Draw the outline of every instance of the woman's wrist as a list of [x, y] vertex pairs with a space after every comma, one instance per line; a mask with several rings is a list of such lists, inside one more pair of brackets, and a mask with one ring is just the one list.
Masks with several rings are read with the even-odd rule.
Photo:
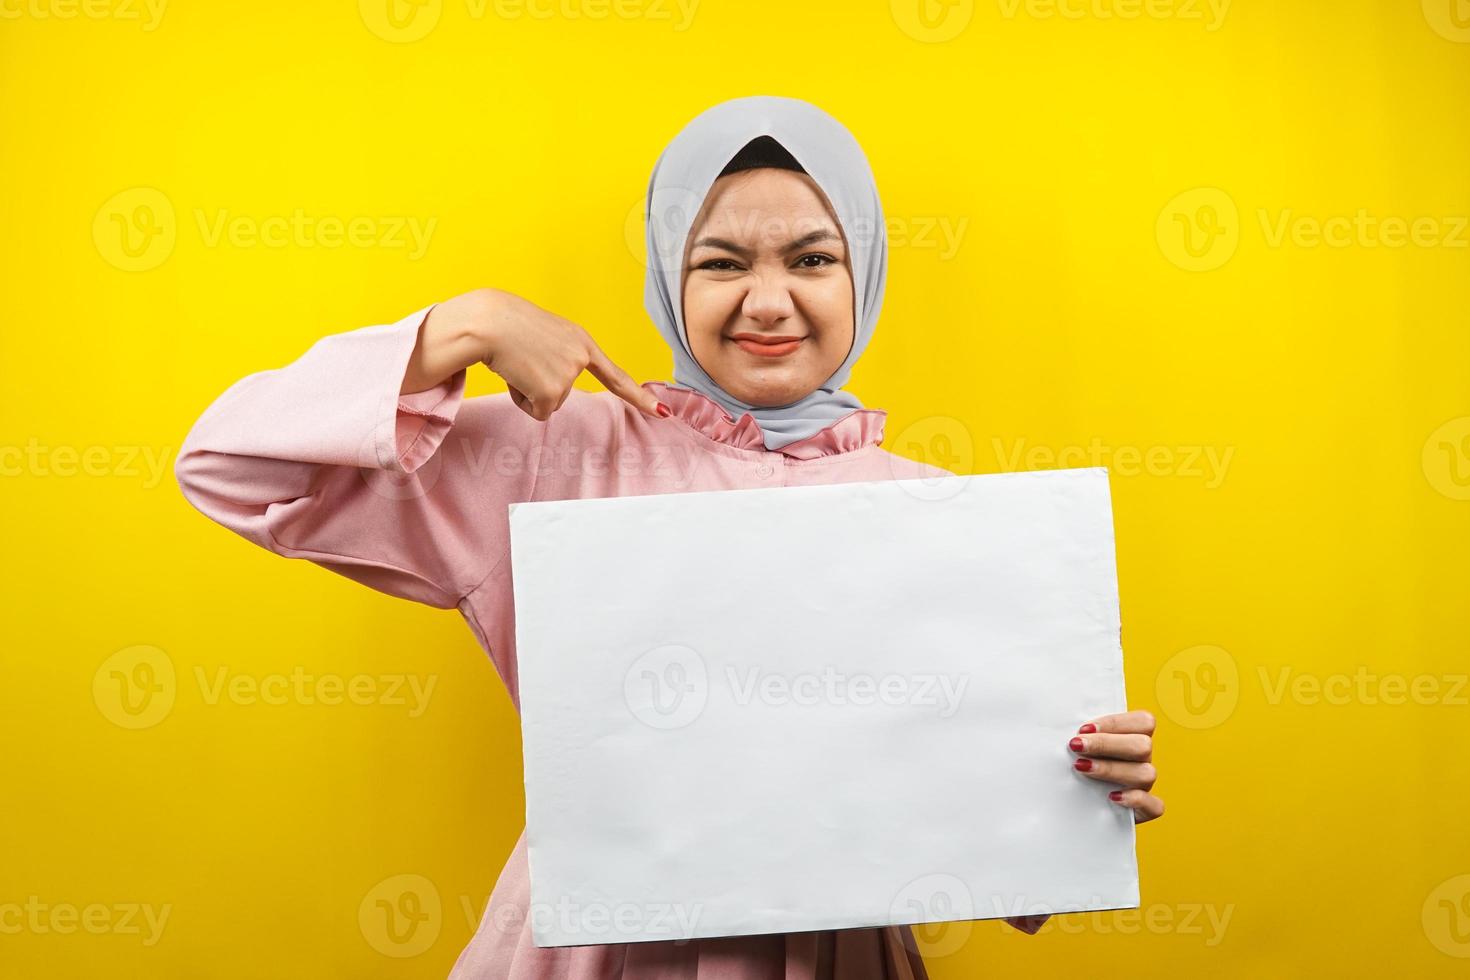
[[487, 358], [491, 349], [491, 336], [497, 301], [492, 290], [477, 290], [432, 306], [420, 325], [417, 340], [403, 379], [401, 393], [406, 394], [433, 388], [474, 364]]
[[504, 327], [508, 318], [511, 295], [500, 289], [485, 287], [465, 295], [466, 307], [463, 318], [463, 326], [469, 350], [475, 355], [475, 360], [490, 364], [502, 341]]

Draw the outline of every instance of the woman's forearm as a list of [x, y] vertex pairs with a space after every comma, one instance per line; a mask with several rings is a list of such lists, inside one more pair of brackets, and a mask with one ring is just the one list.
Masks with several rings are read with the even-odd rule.
[[492, 321], [499, 293], [491, 289], [478, 289], [436, 305], [424, 319], [400, 389], [400, 394], [409, 394], [433, 388], [459, 372], [484, 359], [488, 354], [485, 326]]

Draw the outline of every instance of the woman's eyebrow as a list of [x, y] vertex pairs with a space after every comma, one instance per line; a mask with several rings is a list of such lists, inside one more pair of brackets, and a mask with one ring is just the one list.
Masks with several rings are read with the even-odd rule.
[[[829, 229], [820, 229], [792, 241], [782, 248], [782, 252], [790, 252], [819, 242], [828, 241], [840, 242], [841, 238]], [[706, 235], [694, 243], [693, 248], [708, 247], [727, 250], [743, 257], [748, 257], [752, 250], [725, 239]]]

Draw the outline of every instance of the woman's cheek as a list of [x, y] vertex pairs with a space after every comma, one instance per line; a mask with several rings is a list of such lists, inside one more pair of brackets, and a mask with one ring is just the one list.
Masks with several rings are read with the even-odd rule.
[[720, 326], [722, 322], [711, 304], [712, 297], [703, 293], [691, 294], [687, 299], [685, 313], [685, 325], [691, 348], [697, 360], [709, 360], [719, 357], [722, 353], [720, 345]]
[[834, 276], [823, 282], [823, 288], [813, 309], [820, 312], [813, 320], [819, 327], [823, 348], [830, 351], [840, 349], [838, 356], [839, 362], [851, 347], [854, 336], [853, 289], [852, 280], [847, 276]]
[[823, 380], [836, 370], [851, 349], [854, 337], [854, 333], [851, 324], [851, 314], [848, 314], [848, 321], [825, 324], [822, 330], [818, 349], [824, 370]]

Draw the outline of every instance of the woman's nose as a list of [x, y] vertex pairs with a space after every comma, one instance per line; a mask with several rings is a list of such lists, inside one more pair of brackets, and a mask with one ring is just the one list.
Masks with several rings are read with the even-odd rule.
[[748, 319], [769, 323], [773, 323], [792, 316], [794, 312], [794, 306], [789, 289], [781, 277], [755, 276], [744, 301], [742, 311]]

